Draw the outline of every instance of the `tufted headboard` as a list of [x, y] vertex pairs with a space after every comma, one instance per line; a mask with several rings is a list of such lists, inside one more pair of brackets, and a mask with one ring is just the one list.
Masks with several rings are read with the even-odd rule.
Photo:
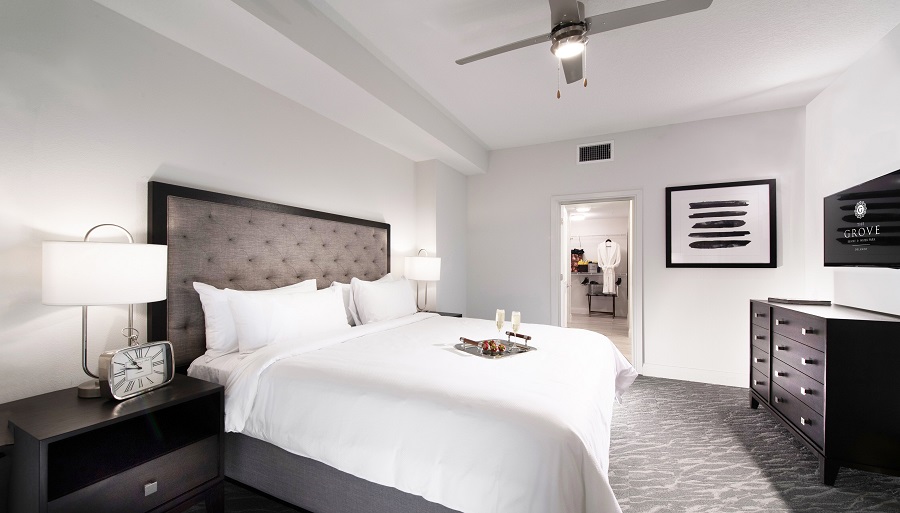
[[183, 367], [205, 352], [205, 328], [202, 308], [192, 283], [198, 281], [220, 288], [259, 290], [284, 286], [315, 277], [318, 288], [328, 287], [333, 281], [348, 283], [353, 276], [373, 281], [390, 271], [390, 224], [343, 216], [157, 182], [150, 182], [148, 192], [148, 243], [168, 245], [168, 269], [167, 300], [148, 305], [148, 340], [169, 340], [173, 345], [176, 367]]

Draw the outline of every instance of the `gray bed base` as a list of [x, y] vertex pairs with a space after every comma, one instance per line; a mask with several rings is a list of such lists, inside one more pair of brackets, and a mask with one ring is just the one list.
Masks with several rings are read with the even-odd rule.
[[[204, 313], [191, 282], [198, 281], [222, 288], [253, 290], [276, 288], [315, 277], [318, 288], [328, 287], [333, 280], [348, 283], [351, 277], [373, 280], [390, 272], [390, 226], [386, 223], [343, 216], [152, 181], [148, 188], [148, 242], [168, 245], [167, 301], [148, 304], [148, 341], [167, 340], [173, 343], [176, 366], [182, 369], [205, 351]], [[266, 442], [242, 434], [228, 433], [225, 438], [225, 475], [230, 478], [314, 513], [459, 513], [420, 497], [361, 479], [314, 460], [295, 455]]]

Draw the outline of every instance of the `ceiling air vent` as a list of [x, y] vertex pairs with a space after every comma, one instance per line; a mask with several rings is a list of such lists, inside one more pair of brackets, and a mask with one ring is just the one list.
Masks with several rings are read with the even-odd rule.
[[578, 164], [600, 161], [608, 161], [613, 160], [613, 141], [606, 142], [578, 146]]

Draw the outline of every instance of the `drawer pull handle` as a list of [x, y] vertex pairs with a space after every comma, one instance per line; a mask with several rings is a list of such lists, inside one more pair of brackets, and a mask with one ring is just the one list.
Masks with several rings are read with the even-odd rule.
[[765, 383], [764, 381], [756, 380], [755, 379], [751, 381], [754, 383], [752, 384], [757, 386], [764, 385]]
[[779, 377], [785, 377], [787, 376], [787, 372], [781, 371], [775, 371], [775, 375]]
[[775, 348], [776, 351], [787, 351], [788, 347], [783, 345], [776, 345]]
[[801, 364], [804, 365], [816, 365], [816, 363], [817, 363], [815, 359], [805, 358], [801, 358]]
[[754, 317], [759, 318], [763, 318], [767, 316], [763, 313], [756, 312], [755, 314], [754, 312]]
[[756, 363], [765, 363], [765, 359], [761, 358], [753, 358], [753, 361]]
[[813, 424], [812, 420], [804, 418], [805, 417], [800, 417], [800, 424], [808, 426]]
[[817, 329], [811, 328], [802, 328], [801, 330], [801, 334], [805, 335], [809, 335], [816, 334]]
[[788, 323], [788, 321], [783, 319], [776, 319], [775, 322], [776, 325], [787, 325]]
[[801, 395], [813, 395], [813, 391], [814, 390], [803, 387], [800, 387], [800, 391]]
[[786, 401], [782, 398], [777, 396], [774, 397], [774, 402], [777, 403], [783, 403]]
[[157, 481], [153, 481], [144, 485], [144, 493], [145, 497], [157, 492], [158, 487], [158, 483]]
[[766, 337], [763, 335], [755, 335], [754, 339], [755, 338], [757, 340], [765, 340]]

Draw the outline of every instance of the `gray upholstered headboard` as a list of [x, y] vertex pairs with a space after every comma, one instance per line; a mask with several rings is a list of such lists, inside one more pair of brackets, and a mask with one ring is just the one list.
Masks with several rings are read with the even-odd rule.
[[372, 281], [386, 274], [390, 271], [390, 224], [342, 216], [156, 182], [149, 182], [148, 243], [168, 244], [168, 271], [167, 300], [148, 305], [148, 340], [169, 340], [173, 345], [176, 367], [184, 366], [205, 352], [205, 328], [202, 308], [192, 283], [198, 281], [220, 288], [259, 290], [285, 286], [314, 277], [320, 289], [336, 281], [348, 283], [353, 276]]

